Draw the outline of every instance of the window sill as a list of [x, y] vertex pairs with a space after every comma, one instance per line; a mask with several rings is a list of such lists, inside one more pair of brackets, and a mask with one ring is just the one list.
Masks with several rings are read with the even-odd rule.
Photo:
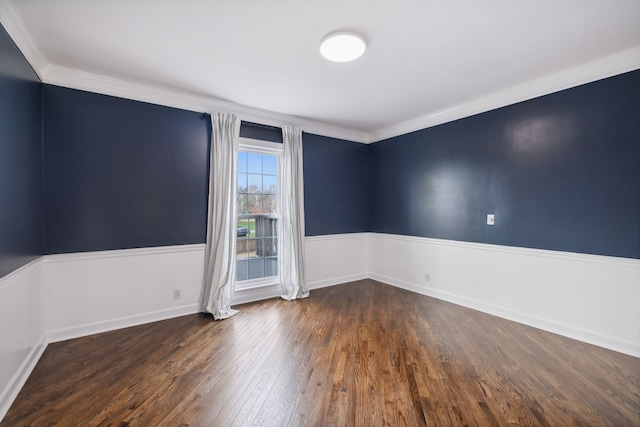
[[280, 282], [263, 282], [255, 285], [239, 288], [241, 289], [235, 289], [232, 296], [231, 304], [234, 305], [272, 298], [281, 296], [283, 292]]

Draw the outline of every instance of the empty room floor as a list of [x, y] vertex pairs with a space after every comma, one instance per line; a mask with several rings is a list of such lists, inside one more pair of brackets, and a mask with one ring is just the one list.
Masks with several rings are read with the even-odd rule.
[[292, 302], [273, 299], [240, 306], [238, 315], [220, 322], [196, 314], [49, 345], [0, 426], [107, 426], [241, 426], [254, 425], [277, 426], [380, 426], [385, 425], [432, 426], [640, 426], [640, 360], [635, 358], [373, 281], [364, 280], [312, 291], [311, 298]]

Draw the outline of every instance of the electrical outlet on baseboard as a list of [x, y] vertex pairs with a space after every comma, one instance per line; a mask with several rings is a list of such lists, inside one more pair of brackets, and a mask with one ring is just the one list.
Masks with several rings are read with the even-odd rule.
[[173, 297], [175, 300], [180, 299], [181, 299], [181, 290], [179, 289], [174, 289]]
[[429, 282], [431, 281], [431, 277], [430, 273], [425, 273], [425, 274], [424, 278], [425, 282]]

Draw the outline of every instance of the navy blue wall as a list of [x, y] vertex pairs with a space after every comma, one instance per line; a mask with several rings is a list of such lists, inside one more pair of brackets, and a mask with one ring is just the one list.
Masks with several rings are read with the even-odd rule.
[[303, 137], [303, 151], [306, 235], [310, 236], [331, 234], [365, 232], [369, 231], [369, 210], [367, 181], [369, 172], [368, 165], [368, 154], [369, 146], [363, 144], [305, 133]]
[[283, 143], [282, 129], [280, 128], [269, 126], [246, 122], [242, 122], [240, 130], [240, 137], [254, 139], [279, 143]]
[[[310, 134], [303, 134], [306, 226], [307, 236], [368, 231], [525, 247], [640, 258], [640, 136], [640, 72], [633, 72], [373, 144], [366, 145]], [[58, 253], [205, 242], [205, 228], [209, 120], [198, 113], [45, 85], [45, 253]], [[243, 124], [241, 136], [281, 142], [280, 129]], [[496, 214], [496, 226], [486, 226], [486, 213]]]
[[198, 243], [205, 240], [208, 160], [208, 117], [198, 113], [53, 86], [46, 85], [44, 94], [46, 242], [45, 249], [46, 254]]
[[[369, 231], [367, 183], [368, 177], [368, 146], [348, 141], [303, 132], [303, 157], [305, 204], [305, 235], [310, 236], [362, 232]], [[240, 133], [242, 137], [282, 143], [282, 130], [279, 128], [243, 122]]]
[[[635, 258], [640, 258], [640, 71], [636, 71], [380, 142], [370, 146], [370, 195], [371, 231], [376, 232]], [[496, 226], [486, 226], [486, 213], [495, 213]]]
[[42, 86], [37, 76], [5, 30], [0, 25], [0, 278], [43, 254], [42, 152]]
[[[45, 253], [49, 254], [198, 243], [205, 242], [210, 118], [202, 114], [92, 93], [45, 85], [44, 102], [45, 146]], [[307, 235], [368, 231], [368, 222], [366, 186], [367, 172], [366, 163], [367, 147], [360, 144], [309, 134], [303, 134], [307, 228]], [[281, 142], [282, 134], [279, 128], [243, 123], [241, 127], [241, 136], [250, 138]]]

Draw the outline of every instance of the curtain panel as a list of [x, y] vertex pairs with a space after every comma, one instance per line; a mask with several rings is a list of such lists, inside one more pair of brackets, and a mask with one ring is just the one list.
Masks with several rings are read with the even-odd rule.
[[236, 222], [236, 186], [237, 158], [239, 140], [240, 120], [235, 114], [211, 112], [212, 127], [210, 157], [210, 164], [207, 229], [203, 283], [199, 300], [199, 311], [211, 313], [216, 320], [224, 319], [238, 313], [229, 306], [235, 282]]
[[304, 239], [305, 235], [304, 212], [304, 193], [302, 143], [302, 130], [292, 126], [284, 126], [282, 130], [283, 134], [282, 179], [281, 193], [282, 207], [282, 255], [279, 260], [283, 293], [282, 298], [289, 300], [309, 297], [309, 292], [304, 281]]

